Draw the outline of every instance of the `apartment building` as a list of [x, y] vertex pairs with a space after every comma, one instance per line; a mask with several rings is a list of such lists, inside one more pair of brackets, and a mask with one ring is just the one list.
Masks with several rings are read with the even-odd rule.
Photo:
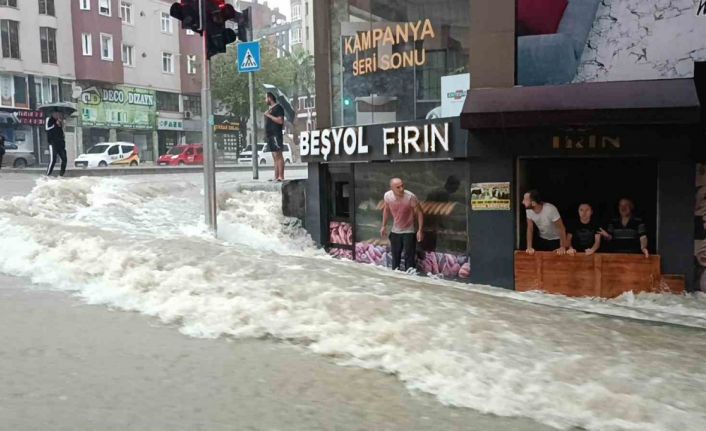
[[80, 88], [79, 147], [84, 148], [103, 141], [127, 141], [137, 143], [143, 161], [152, 161], [178, 143], [201, 142], [200, 101], [200, 56], [201, 39], [198, 35], [180, 28], [180, 23], [169, 15], [172, 0], [78, 0], [71, 3], [73, 22], [73, 43], [77, 84]]
[[[74, 55], [72, 48], [71, 15], [68, 5], [70, 0], [0, 0], [0, 132], [8, 142], [16, 144], [21, 150], [34, 152], [40, 162], [48, 159], [46, 139], [43, 129], [43, 116], [36, 108], [43, 104], [71, 100], [73, 83], [75, 78]], [[75, 154], [75, 123], [70, 121], [65, 128], [68, 152]]]
[[313, 12], [312, 0], [291, 0], [291, 19], [290, 52], [301, 48], [313, 56], [314, 50]]

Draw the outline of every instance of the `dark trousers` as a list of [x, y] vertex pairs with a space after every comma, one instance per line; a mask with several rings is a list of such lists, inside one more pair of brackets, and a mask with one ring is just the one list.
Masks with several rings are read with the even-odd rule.
[[65, 147], [65, 143], [61, 142], [62, 143], [50, 143], [49, 149], [50, 155], [50, 160], [46, 175], [49, 176], [52, 174], [56, 161], [57, 157], [61, 157], [61, 165], [60, 176], [63, 176], [65, 172], [67, 164], [67, 156]]
[[0, 168], [2, 167], [2, 163], [4, 155], [4, 152], [0, 152]]
[[416, 233], [390, 233], [389, 237], [391, 246], [392, 264], [392, 269], [395, 270], [400, 268], [401, 257], [403, 249], [405, 254], [405, 269], [416, 268]]

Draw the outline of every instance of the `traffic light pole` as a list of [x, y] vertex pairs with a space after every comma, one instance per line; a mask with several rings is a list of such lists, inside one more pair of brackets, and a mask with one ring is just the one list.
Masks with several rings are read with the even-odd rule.
[[[252, 123], [251, 135], [250, 136], [252, 158], [253, 178], [255, 180], [259, 179], [259, 171], [258, 167], [259, 157], [257, 149], [257, 121], [256, 114], [254, 81], [253, 72], [248, 73], [250, 108], [250, 115]], [[253, 41], [253, 30], [251, 24], [248, 29], [248, 40]]]
[[207, 49], [208, 39], [205, 28], [202, 37], [203, 45], [202, 90], [201, 93], [203, 133], [202, 137], [203, 141], [204, 161], [204, 186], [205, 208], [205, 221], [210, 230], [215, 234], [217, 233], [217, 215], [216, 196], [215, 173], [215, 153], [214, 149], [211, 104], [210, 73], [210, 62]]

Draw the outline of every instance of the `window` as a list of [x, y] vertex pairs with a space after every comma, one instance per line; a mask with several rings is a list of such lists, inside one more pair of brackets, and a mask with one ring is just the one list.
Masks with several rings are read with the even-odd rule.
[[29, 108], [27, 85], [26, 77], [0, 74], [0, 106], [24, 108]]
[[119, 145], [114, 145], [110, 147], [108, 151], [108, 155], [118, 155], [119, 153]]
[[173, 32], [172, 27], [172, 21], [171, 16], [167, 13], [162, 12], [161, 15], [161, 30], [163, 33], [167, 33], [171, 34]]
[[80, 9], [83, 10], [90, 10], [91, 8], [90, 0], [80, 0]]
[[57, 64], [56, 41], [56, 29], [52, 28], [44, 27], [40, 27], [40, 35], [41, 57], [42, 63]]
[[13, 76], [9, 75], [0, 75], [0, 105], [12, 107], [14, 104]]
[[186, 34], [190, 36], [192, 36], [196, 33], [194, 31], [190, 29], [186, 29]]
[[183, 96], [183, 106], [184, 112], [191, 112], [191, 116], [201, 116], [201, 98], [198, 96]]
[[122, 1], [124, 2], [121, 2], [120, 11], [121, 18], [123, 23], [133, 25], [132, 5], [131, 3]]
[[13, 82], [14, 84], [14, 106], [20, 108], [29, 108], [29, 104], [27, 86], [27, 79], [23, 76], [14, 76]]
[[92, 35], [89, 33], [83, 33], [82, 36], [82, 52], [84, 56], [91, 56], [92, 54]]
[[0, 39], [2, 46], [2, 58], [9, 58], [20, 59], [19, 40], [19, 22], [10, 20], [0, 20]]
[[17, 0], [0, 0], [0, 6], [18, 7], [17, 6]]
[[301, 7], [299, 4], [292, 6], [292, 18], [291, 16], [292, 21], [296, 20], [301, 19], [301, 15], [300, 11]]
[[133, 67], [134, 65], [134, 57], [133, 53], [134, 49], [133, 46], [123, 44], [122, 47], [122, 54], [121, 56], [123, 65], [126, 66]]
[[167, 92], [157, 91], [157, 105], [156, 107], [157, 111], [179, 112], [179, 93], [171, 93]]
[[196, 55], [187, 55], [187, 74], [196, 74]]
[[301, 28], [295, 28], [290, 31], [292, 32], [291, 41], [293, 43], [300, 43], [301, 41]]
[[134, 147], [129, 145], [121, 145], [121, 147], [122, 153], [126, 155], [130, 153], [134, 150]]
[[111, 0], [98, 0], [99, 6], [99, 14], [107, 16], [111, 16]]
[[55, 16], [54, 0], [39, 0], [39, 14], [49, 15], [51, 16]]
[[54, 103], [59, 101], [59, 83], [57, 79], [47, 78], [41, 78], [37, 77], [35, 80], [35, 86], [38, 104]]
[[305, 40], [308, 41], [309, 41], [309, 29], [308, 25], [305, 29], [305, 33], [306, 37]]
[[111, 61], [113, 60], [113, 39], [112, 35], [105, 34], [101, 33], [100, 37], [101, 43], [101, 59]]
[[174, 73], [173, 58], [173, 54], [169, 53], [162, 53], [162, 71], [165, 73]]

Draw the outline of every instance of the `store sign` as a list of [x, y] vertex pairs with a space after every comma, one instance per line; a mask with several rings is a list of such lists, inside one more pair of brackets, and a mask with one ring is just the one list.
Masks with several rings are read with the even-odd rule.
[[158, 121], [158, 130], [183, 130], [183, 121], [175, 119], [164, 119], [160, 118]]
[[10, 124], [14, 123], [27, 126], [43, 126], [45, 116], [41, 111], [23, 110], [17, 110], [15, 111], [1, 111], [7, 113], [9, 120], [5, 121], [6, 123]]
[[[156, 93], [152, 90], [123, 86], [117, 86], [110, 88], [91, 87], [84, 90], [81, 95], [79, 104], [81, 125], [85, 127], [126, 128], [135, 129], [153, 129], [155, 125]], [[168, 130], [181, 130], [173, 128], [164, 127]]]
[[221, 133], [225, 133], [240, 132], [240, 123], [236, 121], [235, 117], [219, 115], [214, 115], [214, 132]]
[[570, 134], [552, 136], [552, 148], [556, 150], [571, 150], [575, 151], [590, 150], [617, 150], [621, 148], [621, 142], [620, 137], [609, 136], [594, 134], [588, 134], [568, 133]]
[[[381, 28], [376, 28], [358, 33], [354, 36], [344, 38], [344, 49], [345, 55], [355, 55], [355, 60], [353, 64], [353, 75], [357, 76], [380, 71], [394, 70], [403, 68], [421, 66], [426, 63], [426, 51], [419, 42], [436, 37], [434, 29], [429, 19], [397, 24]], [[392, 49], [392, 47], [411, 42], [415, 49], [404, 51]], [[379, 47], [390, 46], [390, 54], [379, 54]], [[365, 55], [367, 51], [371, 52]]]
[[434, 158], [451, 156], [451, 123], [442, 123], [381, 127], [372, 126], [364, 127], [347, 127], [317, 130], [299, 133], [299, 144], [302, 157], [308, 158], [312, 161], [320, 160], [325, 161], [338, 160], [338, 161], [367, 159], [394, 160]]

